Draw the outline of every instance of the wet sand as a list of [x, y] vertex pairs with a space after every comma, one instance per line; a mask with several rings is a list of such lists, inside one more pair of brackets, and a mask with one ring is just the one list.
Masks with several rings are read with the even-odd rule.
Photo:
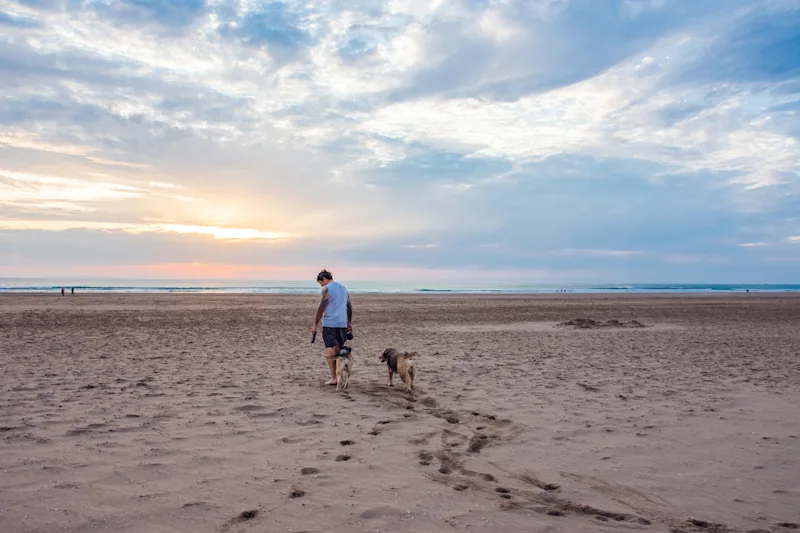
[[[355, 370], [346, 394], [322, 384], [327, 377], [319, 343], [309, 344], [317, 296], [204, 295], [0, 295], [0, 529], [4, 532], [480, 532], [556, 532], [637, 530], [651, 532], [791, 531], [800, 521], [800, 295], [735, 294], [721, 295], [355, 296]], [[417, 390], [406, 395], [397, 378], [391, 390], [377, 355], [386, 347], [419, 351]], [[561, 327], [557, 324], [573, 319], [636, 321], [646, 327]]]

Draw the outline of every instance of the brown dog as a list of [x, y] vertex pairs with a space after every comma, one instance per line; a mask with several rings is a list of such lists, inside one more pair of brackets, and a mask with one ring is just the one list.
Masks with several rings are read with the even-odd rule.
[[336, 390], [337, 392], [342, 389], [346, 389], [348, 385], [353, 363], [352, 350], [350, 347], [345, 346], [340, 348], [339, 352], [334, 356], [336, 360], [336, 369], [337, 383]]
[[394, 373], [398, 373], [406, 386], [406, 390], [409, 392], [413, 389], [415, 374], [415, 362], [411, 359], [418, 354], [415, 352], [403, 352], [390, 348], [381, 352], [380, 361], [387, 363], [389, 376], [388, 386], [393, 386], [392, 380]]

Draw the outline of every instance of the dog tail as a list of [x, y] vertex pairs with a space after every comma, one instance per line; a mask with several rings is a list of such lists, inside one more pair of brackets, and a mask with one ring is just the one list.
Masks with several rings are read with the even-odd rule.
[[409, 352], [404, 356], [409, 359], [410, 359], [418, 355], [418, 353], [416, 352]]

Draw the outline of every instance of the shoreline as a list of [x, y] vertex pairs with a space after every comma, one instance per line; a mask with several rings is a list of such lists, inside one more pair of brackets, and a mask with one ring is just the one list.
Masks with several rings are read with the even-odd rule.
[[[439, 297], [512, 298], [568, 298], [572, 297], [587, 298], [670, 298], [714, 296], [753, 297], [785, 297], [789, 298], [800, 297], [800, 291], [677, 291], [673, 292], [663, 291], [646, 292], [642, 291], [628, 292], [605, 292], [478, 292], [440, 291], [434, 292], [362, 292], [350, 291], [351, 296], [362, 298], [435, 298]], [[80, 292], [76, 291], [74, 295], [67, 291], [63, 296], [64, 298], [81, 296], [86, 297], [120, 296], [143, 297], [222, 297], [265, 298], [275, 297], [288, 298], [298, 298], [318, 296], [320, 292], [239, 292], [187, 291], [90, 291]], [[0, 291], [0, 298], [9, 298], [33, 296], [61, 297], [60, 292], [36, 291]]]

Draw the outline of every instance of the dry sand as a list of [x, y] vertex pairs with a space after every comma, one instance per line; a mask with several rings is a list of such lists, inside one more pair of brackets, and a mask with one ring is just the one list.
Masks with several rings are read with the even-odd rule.
[[[355, 296], [355, 371], [347, 394], [328, 388], [320, 344], [310, 345], [310, 328], [317, 297], [181, 295], [77, 295], [0, 295], [0, 532], [453, 532], [567, 532], [637, 530], [649, 532], [791, 531], [800, 518], [800, 297], [791, 295], [646, 296], [562, 295], [524, 297], [402, 296]], [[389, 390], [378, 355], [385, 346], [419, 351], [418, 390], [409, 396], [398, 386]], [[641, 322], [646, 328], [571, 329], [553, 325], [574, 318]]]

